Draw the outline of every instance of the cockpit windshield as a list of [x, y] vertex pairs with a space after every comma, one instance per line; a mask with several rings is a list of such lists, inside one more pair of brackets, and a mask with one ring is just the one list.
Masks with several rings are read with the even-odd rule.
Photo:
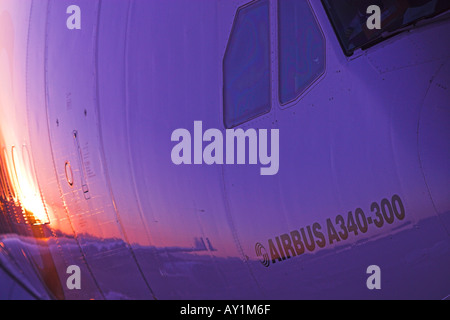
[[[391, 35], [408, 26], [413, 25], [420, 20], [434, 17], [450, 9], [450, 0], [322, 0], [322, 1], [335, 30], [346, 55], [351, 56], [355, 50], [360, 48], [364, 49], [384, 39], [386, 34]], [[371, 17], [373, 13], [368, 13], [368, 8], [373, 5], [378, 6], [381, 10], [380, 18], [381, 22], [381, 29], [369, 29], [367, 25], [367, 20]]]

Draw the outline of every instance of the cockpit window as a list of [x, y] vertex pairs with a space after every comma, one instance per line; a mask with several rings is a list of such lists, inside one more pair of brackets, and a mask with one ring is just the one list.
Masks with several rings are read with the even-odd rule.
[[[365, 49], [383, 40], [404, 28], [422, 19], [431, 18], [450, 9], [450, 0], [337, 0], [322, 0], [329, 17], [337, 34], [342, 47], [346, 55], [351, 56], [356, 49]], [[381, 10], [381, 29], [374, 29], [370, 30], [367, 26], [367, 21], [372, 14], [367, 12], [368, 6], [377, 5]]]
[[224, 76], [224, 122], [226, 128], [231, 128], [243, 123], [265, 113], [269, 112], [271, 107], [270, 40], [269, 17], [269, 0], [258, 0], [238, 9], [225, 54], [223, 70]]
[[291, 0], [278, 0], [278, 8], [279, 72], [279, 98], [282, 105], [287, 103], [295, 99], [305, 91], [325, 70], [325, 40], [313, 13], [307, 1]]

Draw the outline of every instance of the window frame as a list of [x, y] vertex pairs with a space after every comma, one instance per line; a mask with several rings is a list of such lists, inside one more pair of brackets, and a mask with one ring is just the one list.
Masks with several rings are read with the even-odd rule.
[[277, 74], [276, 78], [278, 82], [277, 90], [278, 102], [281, 109], [286, 109], [296, 104], [319, 82], [323, 79], [326, 73], [328, 64], [327, 57], [327, 38], [326, 38], [321, 25], [313, 8], [309, 0], [304, 0], [307, 2], [308, 6], [317, 28], [321, 36], [322, 41], [323, 45], [323, 56], [324, 60], [322, 72], [311, 81], [308, 84], [304, 89], [293, 98], [288, 101], [283, 103], [281, 100], [281, 85], [282, 83], [280, 75], [281, 63], [281, 58], [280, 51], [281, 47], [280, 43], [281, 39], [280, 34], [281, 34], [280, 21], [281, 21], [280, 16], [279, 3], [284, 0], [276, 0], [277, 6], [277, 15], [276, 13], [277, 20], [276, 27], [277, 29], [275, 33], [277, 38], [276, 40], [277, 48]]
[[[271, 22], [272, 24], [271, 11], [271, 0], [253, 0], [249, 2], [239, 6], [236, 10], [234, 15], [232, 27], [230, 32], [228, 36], [228, 40], [226, 46], [222, 61], [222, 110], [223, 124], [226, 129], [232, 129], [243, 125], [262, 116], [269, 114], [273, 109], [273, 94], [272, 96], [273, 84], [272, 73], [273, 73], [272, 48], [272, 29]], [[226, 89], [225, 74], [225, 61], [230, 47], [232, 35], [234, 34], [239, 16], [240, 11], [254, 5], [261, 1], [268, 1], [268, 32], [267, 36], [269, 51], [269, 101], [268, 110], [262, 113], [253, 116], [243, 121], [237, 123], [231, 126], [227, 126], [226, 119], [226, 114], [225, 93]]]

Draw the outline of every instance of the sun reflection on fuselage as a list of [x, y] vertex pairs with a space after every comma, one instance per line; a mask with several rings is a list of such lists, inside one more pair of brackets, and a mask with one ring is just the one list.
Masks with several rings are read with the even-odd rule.
[[41, 195], [34, 173], [33, 168], [26, 146], [19, 148], [14, 145], [11, 149], [11, 161], [9, 166], [7, 171], [10, 175], [9, 180], [12, 181], [15, 196], [15, 201], [23, 208], [25, 221], [33, 225], [49, 224], [49, 220], [45, 204]]
[[1, 155], [2, 159], [1, 164], [5, 167], [1, 170], [3, 195], [8, 201], [12, 200], [16, 206], [20, 206], [26, 221], [32, 225], [48, 224], [49, 220], [45, 204], [38, 185], [30, 152], [25, 142], [29, 140], [27, 136], [28, 128], [26, 121], [21, 115], [26, 114], [26, 109], [20, 106], [26, 106], [24, 95], [18, 94], [23, 86], [23, 79], [14, 77], [14, 70], [21, 67], [16, 60], [20, 47], [15, 38], [16, 31], [9, 13], [3, 10], [0, 15], [0, 65], [0, 119], [0, 146], [2, 150]]

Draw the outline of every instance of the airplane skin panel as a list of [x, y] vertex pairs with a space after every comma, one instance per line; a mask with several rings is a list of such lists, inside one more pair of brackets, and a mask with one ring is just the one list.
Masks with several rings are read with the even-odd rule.
[[[224, 297], [230, 292], [253, 292], [257, 289], [239, 260], [229, 259], [239, 257], [234, 244], [229, 242], [231, 234], [226, 221], [221, 194], [221, 169], [212, 167], [203, 169], [199, 167], [183, 168], [174, 166], [167, 157], [171, 152], [171, 145], [167, 143], [174, 128], [192, 127], [194, 119], [208, 119], [203, 125], [213, 127], [221, 127], [217, 80], [220, 70], [216, 59], [218, 51], [214, 33], [208, 32], [208, 26], [214, 25], [217, 14], [216, 2], [179, 1], [172, 7], [168, 7], [162, 2], [137, 1], [131, 5], [126, 53], [126, 126], [133, 182], [141, 209], [147, 221], [148, 229], [153, 241], [151, 245], [158, 248], [157, 257], [159, 261], [157, 279], [149, 280], [163, 290], [179, 297], [189, 294], [197, 298]], [[171, 247], [178, 248], [188, 247], [193, 249], [193, 259], [187, 266], [185, 259], [175, 256], [171, 258]], [[173, 281], [178, 279], [182, 282], [175, 290], [161, 282], [159, 273]], [[148, 20], [141, 12], [159, 12], [158, 17]], [[236, 271], [243, 269], [243, 281], [234, 281]], [[207, 245], [198, 250], [198, 240], [211, 243], [212, 249]], [[183, 28], [172, 28], [174, 21], [183, 23]], [[160, 120], [163, 114], [172, 119], [171, 123]], [[144, 263], [149, 263], [148, 257], [142, 257]], [[147, 28], [139, 28], [145, 23]]]
[[[450, 47], [448, 36], [450, 21], [444, 13], [438, 20], [430, 17], [404, 31], [352, 52], [344, 52], [338, 37], [346, 34], [336, 26], [322, 0], [309, 0], [295, 10], [279, 14], [279, 1], [273, 0], [151, 0], [0, 0], [0, 298], [5, 299], [390, 299], [443, 299], [450, 289], [450, 207], [449, 123]], [[368, 266], [378, 265], [382, 273], [382, 290], [371, 290], [366, 286]], [[309, 14], [301, 25], [293, 25], [301, 14]], [[434, 3], [444, 6], [441, 0], [429, 0], [424, 12]], [[249, 110], [264, 99], [264, 109]], [[420, 7], [414, 6], [413, 14], [420, 16]], [[263, 88], [264, 96], [252, 97]], [[353, 11], [345, 7], [340, 15]], [[271, 49], [263, 54], [257, 48]]]
[[425, 180], [436, 211], [440, 216], [445, 227], [448, 233], [450, 232], [449, 210], [450, 210], [449, 196], [450, 170], [446, 167], [449, 157], [449, 137], [450, 132], [447, 128], [449, 121], [449, 104], [445, 102], [450, 82], [449, 72], [450, 65], [447, 60], [441, 67], [439, 71], [433, 79], [424, 101], [419, 124], [419, 155]]
[[[102, 291], [106, 295], [119, 293], [125, 297], [134, 298], [149, 298], [151, 291], [141, 274], [131, 251], [112, 200], [102, 161], [102, 146], [98, 134], [97, 103], [97, 39], [100, 1], [86, 1], [81, 4], [89, 14], [82, 15], [85, 26], [78, 34], [71, 36], [67, 28], [60, 29], [56, 26], [65, 23], [66, 17], [57, 14], [69, 6], [69, 2], [51, 1], [49, 5], [49, 13], [47, 26], [46, 69], [48, 121], [55, 163], [64, 200], [78, 241], [93, 275]], [[134, 283], [132, 291], [124, 290], [123, 282], [110, 280], [109, 267], [126, 269], [132, 276], [126, 280]], [[65, 164], [70, 161], [76, 182], [73, 186], [66, 182]], [[58, 51], [61, 46], [69, 50], [68, 54], [60, 55]], [[92, 236], [110, 240], [99, 244]], [[60, 79], [60, 74], [68, 75], [64, 79]], [[66, 108], [59, 108], [62, 104]]]

